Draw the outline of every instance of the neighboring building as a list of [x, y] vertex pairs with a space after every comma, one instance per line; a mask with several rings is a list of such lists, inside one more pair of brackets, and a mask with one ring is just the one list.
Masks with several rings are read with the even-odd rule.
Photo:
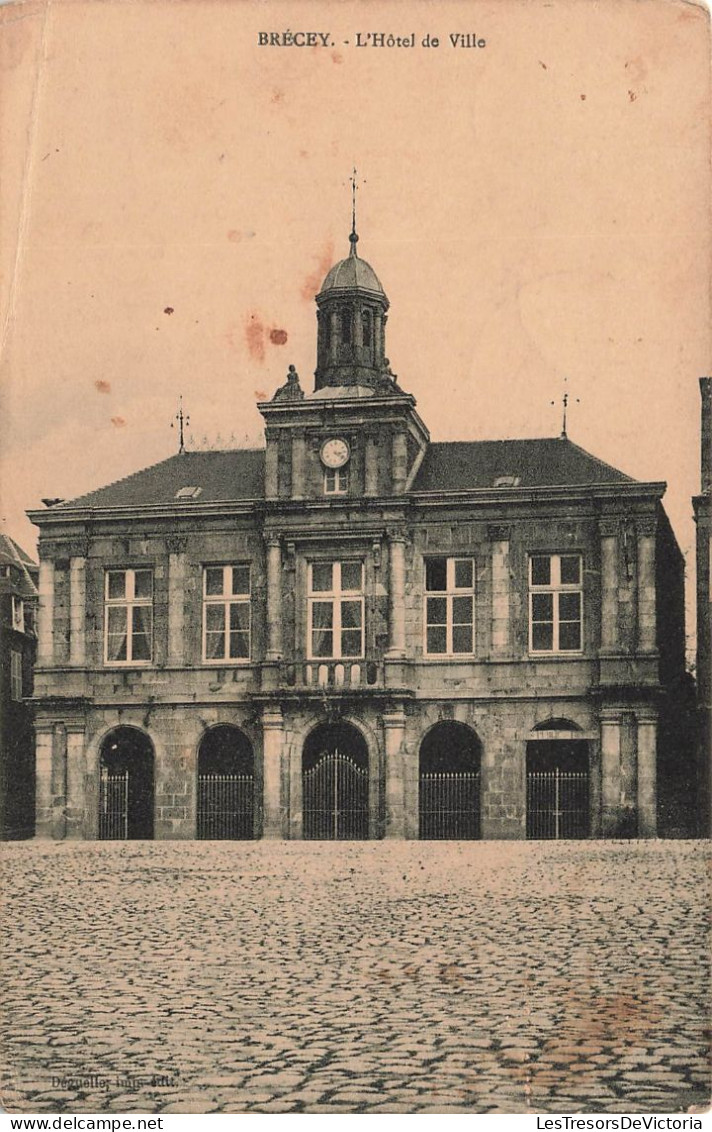
[[32, 705], [27, 701], [31, 694], [36, 642], [35, 633], [38, 567], [12, 539], [0, 534], [0, 837], [7, 839], [27, 838], [34, 835], [35, 809], [34, 774], [35, 752]]
[[674, 746], [660, 755], [673, 774], [658, 774], [659, 737], [676, 738], [675, 700], [666, 694], [684, 674], [683, 561], [660, 502], [665, 484], [637, 482], [561, 438], [432, 444], [413, 397], [397, 383], [386, 358], [385, 331], [389, 302], [372, 268], [358, 256], [352, 231], [350, 255], [330, 270], [317, 297], [318, 342], [314, 392], [304, 393], [294, 366], [271, 400], [259, 406], [267, 425], [265, 451], [185, 452], [87, 496], [30, 513], [40, 530], [40, 632], [36, 678], [38, 834], [53, 837], [485, 838], [654, 836], [674, 807], [675, 780], [689, 772], [689, 753]]
[[700, 825], [699, 832], [701, 836], [710, 836], [710, 776], [712, 769], [712, 616], [711, 608], [712, 590], [712, 378], [703, 376], [700, 380], [701, 399], [701, 494], [693, 499], [697, 531], [697, 672], [698, 717]]

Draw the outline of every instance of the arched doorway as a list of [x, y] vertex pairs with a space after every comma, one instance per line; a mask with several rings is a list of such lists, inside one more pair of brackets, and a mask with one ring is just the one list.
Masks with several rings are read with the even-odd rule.
[[199, 746], [198, 761], [197, 817], [196, 830], [198, 839], [219, 840], [240, 840], [254, 838], [254, 760], [252, 746], [246, 735], [237, 727], [230, 725], [219, 725], [208, 730], [204, 735]]
[[369, 782], [368, 749], [365, 739], [355, 727], [345, 722], [318, 726], [308, 737], [304, 746], [302, 762], [303, 806], [303, 837], [307, 839], [330, 840], [363, 840], [369, 837]]
[[581, 728], [569, 720], [556, 718], [537, 725], [532, 732], [533, 737], [527, 742], [526, 761], [527, 797], [526, 834], [528, 839], [584, 839], [590, 837], [590, 791], [589, 742], [577, 736]]
[[435, 725], [427, 734], [421, 743], [419, 762], [419, 835], [421, 839], [470, 840], [480, 838], [480, 777], [481, 745], [475, 733], [466, 725], [452, 721], [445, 721]]
[[153, 839], [154, 834], [154, 751], [152, 742], [145, 733], [134, 727], [122, 726], [111, 731], [102, 742], [100, 753], [99, 838], [109, 840]]

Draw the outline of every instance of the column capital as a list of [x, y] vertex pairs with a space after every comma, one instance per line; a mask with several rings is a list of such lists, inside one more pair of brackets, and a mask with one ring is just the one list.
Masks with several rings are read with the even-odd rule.
[[405, 710], [401, 707], [393, 707], [386, 710], [382, 716], [382, 722], [385, 729], [404, 729], [406, 725], [406, 715]]
[[600, 537], [617, 537], [620, 532], [620, 519], [612, 516], [602, 516], [599, 520], [598, 524], [599, 530]]
[[636, 521], [636, 526], [637, 532], [640, 537], [650, 537], [655, 535], [657, 528], [657, 520], [655, 516], [641, 516]]
[[511, 525], [507, 524], [487, 524], [487, 535], [488, 541], [492, 542], [509, 541], [511, 537]]
[[263, 708], [262, 717], [262, 724], [263, 730], [282, 730], [284, 725], [284, 720], [281, 708], [279, 706], [275, 707], [272, 706]]
[[264, 536], [266, 545], [270, 548], [281, 548], [281, 535], [275, 532], [266, 532]]
[[621, 724], [624, 711], [624, 707], [602, 707], [599, 712], [599, 717], [601, 725]]
[[638, 725], [642, 725], [657, 726], [659, 719], [658, 711], [654, 707], [646, 706], [635, 709], [635, 714]]
[[389, 544], [399, 543], [404, 545], [409, 541], [405, 529], [399, 528], [388, 528], [386, 532]]
[[183, 536], [169, 536], [166, 540], [166, 544], [169, 554], [175, 554], [184, 553], [187, 547], [187, 538]]

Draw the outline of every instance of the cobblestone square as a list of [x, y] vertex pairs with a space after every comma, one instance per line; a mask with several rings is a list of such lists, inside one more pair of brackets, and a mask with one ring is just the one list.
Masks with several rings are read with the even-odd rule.
[[709, 989], [707, 846], [699, 842], [588, 842], [331, 843], [259, 842], [14, 843], [3, 846], [2, 1099], [10, 1112], [292, 1112], [296, 1113], [677, 1112], [708, 1105], [710, 1095], [707, 997]]

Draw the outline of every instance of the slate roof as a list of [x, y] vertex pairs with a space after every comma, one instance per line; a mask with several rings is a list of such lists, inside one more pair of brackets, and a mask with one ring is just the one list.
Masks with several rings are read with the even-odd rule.
[[[520, 488], [634, 483], [630, 477], [599, 460], [565, 438], [548, 439], [431, 443], [412, 487], [414, 492], [442, 492], [493, 488], [498, 477], [517, 476]], [[264, 449], [182, 453], [100, 489], [50, 508], [54, 513], [69, 508], [115, 508], [148, 505], [180, 505], [189, 508], [195, 503], [259, 500], [264, 498]], [[177, 500], [176, 495], [180, 488], [201, 488], [195, 499]]]
[[493, 487], [497, 478], [512, 476], [518, 478], [517, 486], [522, 488], [635, 482], [632, 478], [593, 456], [568, 439], [560, 438], [541, 439], [431, 443], [412, 486], [414, 492], [455, 491]]
[[[72, 500], [65, 501], [49, 510], [58, 511], [68, 508], [107, 508], [180, 503], [175, 494], [183, 487], [201, 487], [195, 502], [245, 501], [264, 498], [264, 449], [250, 450], [186, 452], [179, 454], [109, 485]], [[192, 500], [188, 500], [184, 505], [189, 507]]]
[[38, 575], [39, 567], [13, 539], [4, 534], [0, 534], [0, 565], [4, 566], [9, 565], [16, 567], [16, 573], [11, 583], [11, 588], [14, 592], [23, 597], [33, 598], [38, 596], [36, 581]]

